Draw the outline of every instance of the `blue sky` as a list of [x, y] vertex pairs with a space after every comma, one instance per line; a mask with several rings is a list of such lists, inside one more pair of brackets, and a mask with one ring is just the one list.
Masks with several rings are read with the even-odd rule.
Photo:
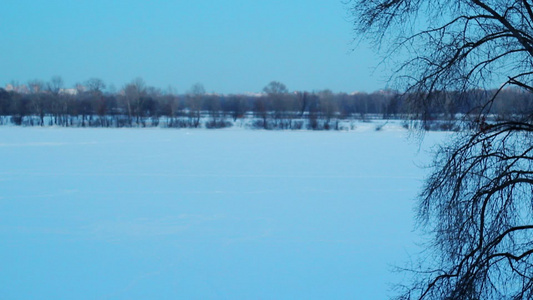
[[212, 0], [194, 1], [162, 0], [148, 1], [132, 0], [126, 1], [2, 0], [0, 60], [0, 87], [14, 80], [23, 83], [33, 79], [49, 80], [54, 75], [61, 76], [68, 87], [96, 76], [119, 89], [126, 83], [137, 77], [142, 77], [148, 85], [165, 89], [171, 85], [178, 92], [185, 92], [195, 83], [202, 83], [209, 92], [229, 93], [258, 92], [272, 80], [282, 81], [291, 91], [331, 89], [335, 92], [374, 91], [385, 87], [386, 72], [374, 70], [379, 62], [378, 56], [364, 44], [357, 46], [352, 43], [354, 36], [346, 6], [339, 0], [294, 0], [290, 1], [266, 0]]

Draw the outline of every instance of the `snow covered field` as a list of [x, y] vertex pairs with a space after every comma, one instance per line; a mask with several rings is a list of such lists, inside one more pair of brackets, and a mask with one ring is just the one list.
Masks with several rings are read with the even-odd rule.
[[431, 133], [426, 136], [419, 153], [419, 143], [406, 140], [406, 132], [397, 128], [386, 128], [380, 132], [364, 129], [347, 132], [271, 131], [233, 129], [221, 130], [22, 128], [0, 126], [0, 299], [384, 299], [389, 293], [389, 282], [401, 280], [401, 275], [390, 273], [391, 265], [401, 265], [416, 249], [413, 243], [418, 237], [412, 232], [414, 198], [427, 171], [418, 167], [430, 160], [426, 150], [445, 137], [446, 133]]

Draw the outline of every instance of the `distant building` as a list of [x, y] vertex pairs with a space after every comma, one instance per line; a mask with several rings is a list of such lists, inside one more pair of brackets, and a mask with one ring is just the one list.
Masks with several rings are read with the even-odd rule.
[[29, 92], [29, 90], [27, 86], [25, 85], [20, 85], [6, 84], [5, 89], [6, 91], [10, 92], [14, 92], [24, 94], [28, 94]]
[[78, 83], [79, 84], [76, 84], [74, 89], [76, 90], [76, 94], [85, 92], [86, 90], [87, 92], [87, 88], [83, 85]]
[[60, 89], [59, 94], [66, 95], [71, 95], [73, 96], [78, 94], [79, 92], [79, 90], [75, 88], [71, 88], [67, 89]]
[[243, 95], [251, 97], [260, 97], [265, 95], [265, 93], [260, 93], [250, 92], [246, 92], [244, 93], [243, 94]]

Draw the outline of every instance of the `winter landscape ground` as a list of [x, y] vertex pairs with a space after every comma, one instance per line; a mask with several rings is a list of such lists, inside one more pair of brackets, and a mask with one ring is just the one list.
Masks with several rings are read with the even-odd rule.
[[407, 132], [399, 126], [385, 126], [380, 132], [362, 123], [354, 131], [336, 132], [244, 130], [237, 128], [219, 130], [38, 128], [0, 127], [0, 299], [384, 299], [390, 294], [389, 283], [401, 281], [402, 276], [391, 272], [392, 266], [401, 265], [418, 251], [414, 243], [421, 239], [414, 232], [413, 205], [426, 171], [421, 167], [430, 161], [429, 148], [446, 137], [447, 133], [427, 133], [423, 142], [407, 139]]

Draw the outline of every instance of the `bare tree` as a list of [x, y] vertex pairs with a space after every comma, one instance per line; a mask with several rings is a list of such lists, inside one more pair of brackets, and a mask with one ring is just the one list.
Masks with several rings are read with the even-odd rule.
[[195, 83], [191, 88], [188, 94], [188, 102], [189, 114], [188, 112], [190, 126], [197, 128], [200, 126], [201, 112], [203, 101], [205, 97], [205, 90], [204, 86], [200, 83]]
[[15, 125], [22, 125], [26, 116], [32, 113], [30, 107], [31, 105], [29, 96], [16, 93], [12, 93], [10, 101], [10, 109], [12, 116], [12, 120]]
[[53, 76], [50, 81], [46, 84], [46, 90], [56, 96], [60, 94], [61, 90], [64, 87], [64, 83], [62, 77], [58, 76]]
[[271, 81], [268, 85], [263, 88], [263, 92], [269, 95], [275, 95], [286, 94], [289, 92], [285, 84], [282, 83], [277, 81]]
[[299, 116], [302, 117], [308, 107], [308, 98], [309, 96], [307, 92], [298, 92], [296, 93], [297, 101], [298, 105], [300, 109], [299, 110]]
[[270, 116], [271, 102], [269, 97], [265, 96], [259, 96], [253, 103], [253, 108], [252, 106], [253, 113], [255, 118], [258, 118], [262, 120], [256, 124], [255, 125], [254, 123], [255, 127], [266, 129], [270, 129], [270, 124], [269, 120]]
[[[329, 130], [331, 125], [330, 124], [331, 120], [335, 115], [338, 110], [337, 104], [334, 98], [334, 93], [330, 90], [326, 89], [318, 93], [319, 101], [319, 106], [321, 113], [323, 119], [325, 119], [324, 124], [324, 129]], [[338, 129], [338, 122], [335, 128]]]
[[47, 112], [47, 104], [46, 98], [44, 92], [44, 88], [45, 84], [40, 80], [34, 80], [28, 81], [28, 85], [30, 92], [31, 105], [34, 113], [36, 115], [39, 117], [39, 125], [44, 127], [44, 118]]
[[34, 80], [32, 80], [28, 81], [28, 86], [30, 94], [31, 93], [40, 93], [44, 92], [44, 85], [43, 81], [36, 79]]
[[453, 141], [441, 148], [437, 154], [432, 175], [428, 179], [420, 198], [418, 218], [421, 228], [429, 235], [428, 260], [419, 267], [413, 269], [413, 281], [401, 288], [399, 299], [533, 299], [533, 128], [531, 111], [517, 114], [506, 120], [490, 120], [489, 113], [496, 98], [507, 86], [515, 86], [526, 92], [533, 93], [533, 2], [529, 0], [380, 0], [371, 1], [354, 0], [351, 7], [357, 32], [384, 47], [389, 58], [398, 63], [394, 78], [404, 90], [412, 112], [425, 121], [433, 114], [436, 101], [447, 99], [438, 95], [445, 91], [470, 96], [469, 90], [500, 86], [495, 92], [477, 93], [477, 104], [469, 112], [472, 124]]
[[223, 103], [223, 109], [226, 113], [230, 114], [234, 122], [239, 118], [244, 118], [248, 108], [247, 107], [246, 97], [245, 97], [241, 95], [230, 95]]
[[136, 78], [131, 82], [124, 87], [124, 98], [128, 114], [128, 122], [130, 127], [132, 124], [132, 117], [135, 116], [136, 118], [136, 124], [139, 125], [141, 120], [143, 102], [146, 91], [146, 84], [142, 78]]
[[2, 88], [0, 88], [0, 125], [4, 125], [5, 121], [4, 117], [7, 117], [10, 112], [10, 108], [11, 94]]
[[416, 270], [413, 285], [404, 287], [401, 299], [531, 299], [533, 295], [533, 209], [531, 199], [533, 192], [533, 147], [531, 143], [533, 125], [521, 122], [508, 121], [491, 125], [480, 123], [481, 129], [472, 134], [463, 133], [452, 143], [441, 148], [435, 160], [435, 171], [428, 180], [420, 198], [418, 220], [432, 237], [428, 245], [429, 259], [423, 270]]
[[289, 111], [292, 111], [292, 103], [287, 87], [282, 83], [277, 81], [273, 81], [263, 88], [263, 92], [266, 93], [271, 104], [275, 125], [276, 128], [285, 129], [290, 128], [292, 121], [292, 117]]
[[106, 87], [106, 85], [104, 81], [98, 78], [91, 78], [85, 82], [85, 85], [88, 90], [92, 92], [98, 93], [102, 93], [103, 91]]
[[109, 125], [107, 114], [108, 113], [107, 109], [108, 109], [106, 100], [104, 96], [103, 91], [106, 87], [106, 85], [104, 81], [98, 78], [91, 78], [85, 82], [85, 86], [87, 90], [88, 96], [93, 105], [95, 111], [98, 116], [99, 122], [97, 123], [101, 126], [105, 126], [108, 127]]
[[47, 97], [44, 97], [46, 102], [47, 107], [49, 112], [53, 118], [50, 122], [58, 126], [61, 121], [59, 116], [62, 112], [63, 105], [62, 92], [64, 84], [62, 77], [58, 76], [53, 76], [50, 81], [46, 83], [46, 91]]
[[[374, 1], [354, 0], [352, 11], [357, 32], [365, 36], [371, 36], [373, 41], [385, 47], [387, 56], [395, 61], [404, 57], [395, 73], [396, 84], [410, 92], [415, 109], [424, 108], [433, 91], [461, 90], [513, 85], [532, 91], [533, 69], [533, 32], [532, 27], [533, 17], [532, 2], [528, 0], [451, 0], [380, 0]], [[490, 103], [483, 101], [480, 108], [482, 112], [486, 112]]]

